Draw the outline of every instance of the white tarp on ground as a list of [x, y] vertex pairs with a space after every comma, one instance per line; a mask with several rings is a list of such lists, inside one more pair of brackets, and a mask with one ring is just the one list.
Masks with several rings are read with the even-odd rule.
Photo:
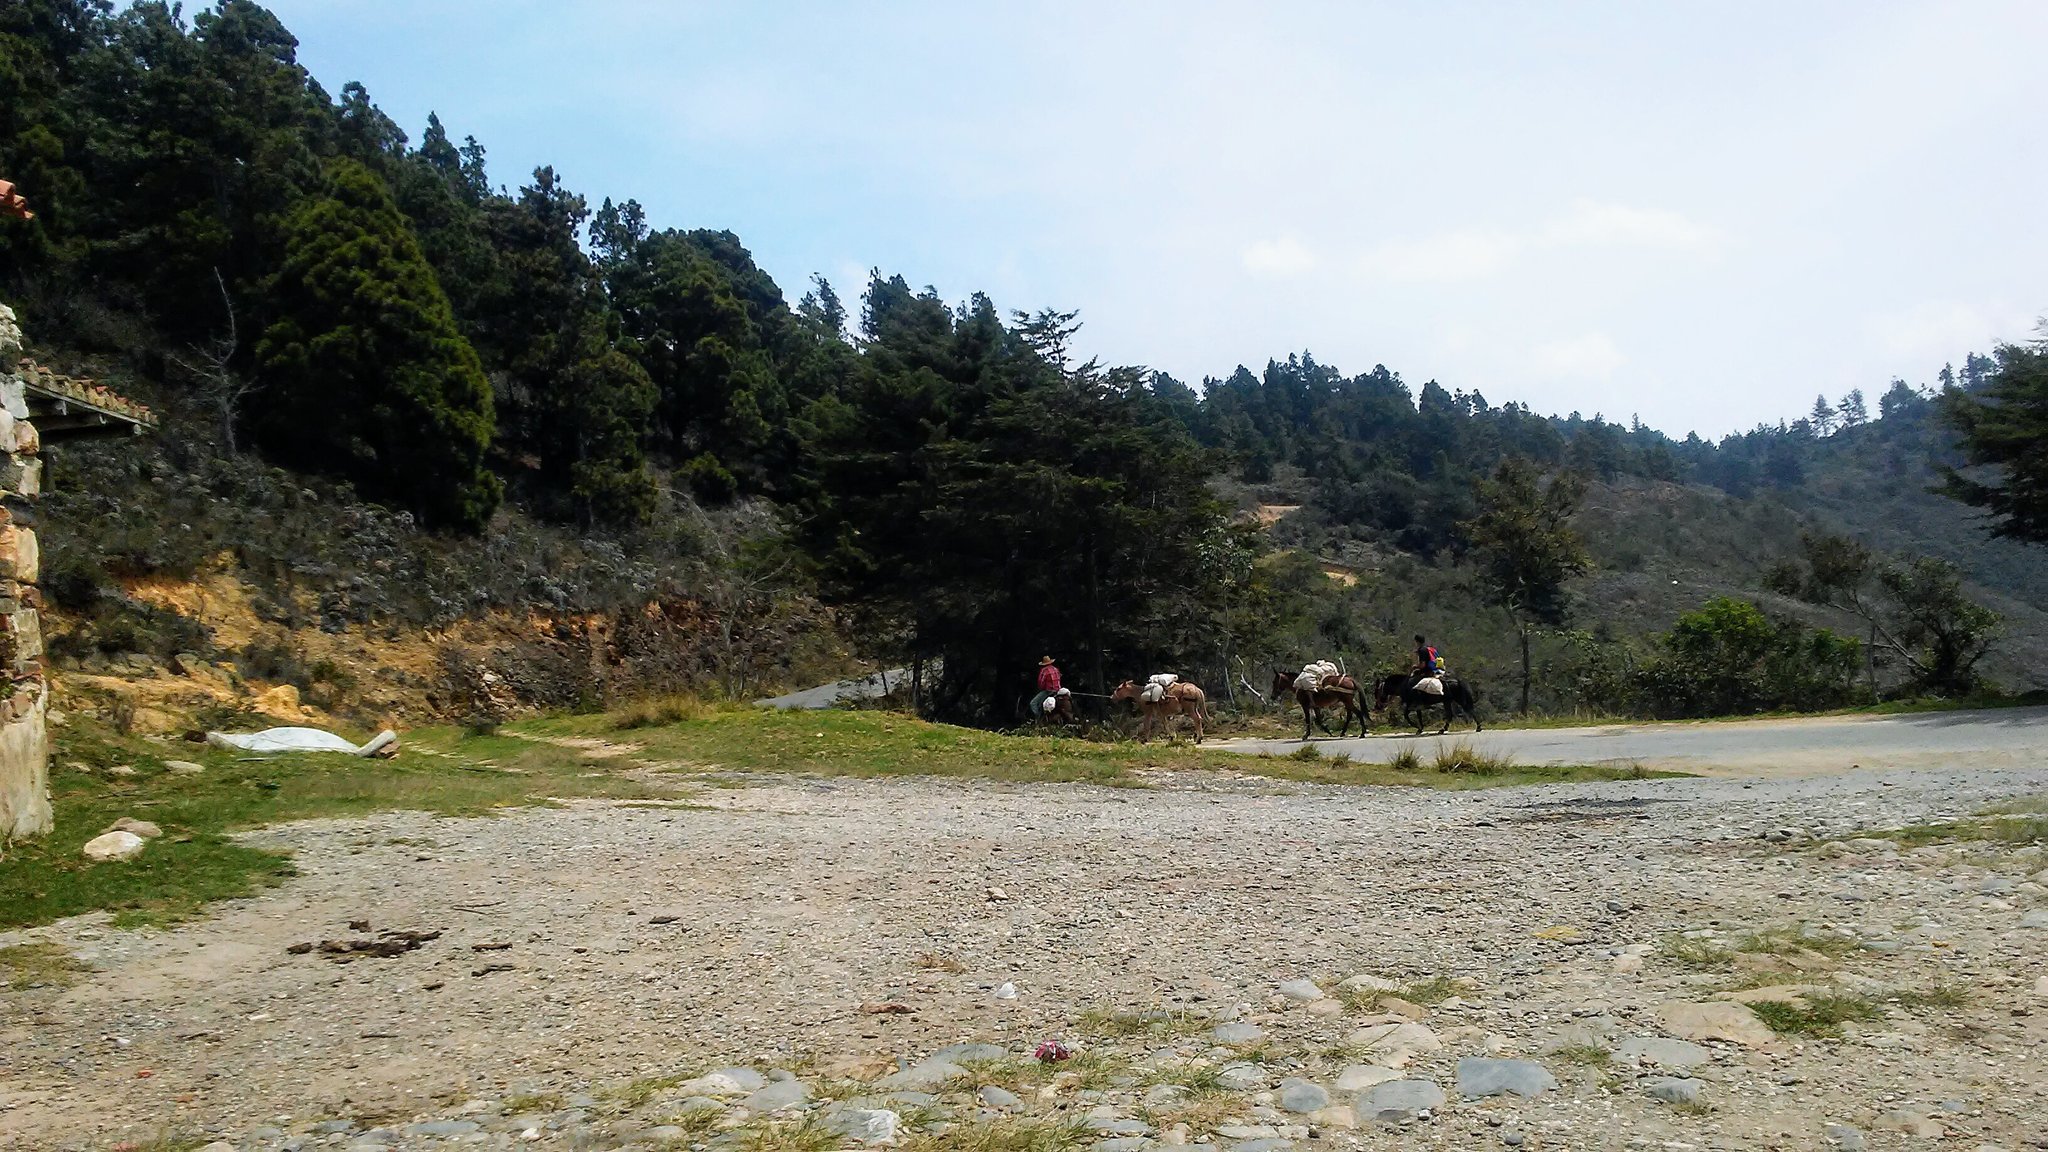
[[397, 744], [396, 732], [385, 730], [360, 747], [338, 735], [323, 730], [305, 727], [278, 727], [251, 734], [207, 733], [207, 744], [220, 748], [262, 754], [276, 754], [300, 752], [331, 752], [363, 757], [378, 756]]

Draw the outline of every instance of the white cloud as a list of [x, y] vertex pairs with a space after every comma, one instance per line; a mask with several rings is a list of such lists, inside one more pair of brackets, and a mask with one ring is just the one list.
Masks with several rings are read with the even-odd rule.
[[1365, 258], [1364, 269], [1368, 273], [1402, 281], [1452, 282], [1485, 279], [1505, 270], [1524, 245], [1521, 239], [1506, 233], [1466, 230], [1418, 240], [1393, 242], [1376, 249]]
[[1867, 328], [1874, 343], [1896, 358], [1912, 363], [1929, 364], [1939, 360], [1956, 361], [1969, 352], [1985, 352], [2001, 341], [2021, 341], [2029, 336], [2036, 320], [2029, 312], [2000, 303], [1974, 305], [1952, 300], [1932, 300], [1870, 319]]
[[1697, 253], [1710, 256], [1716, 254], [1725, 240], [1720, 231], [1697, 223], [1676, 212], [1579, 200], [1569, 214], [1546, 223], [1535, 233], [1534, 246], [1547, 248], [1592, 247], [1625, 247]]
[[1551, 379], [1608, 379], [1625, 361], [1624, 355], [1606, 334], [1597, 332], [1580, 336], [1553, 340], [1540, 344], [1531, 350], [1530, 359], [1538, 374]]
[[1293, 237], [1283, 237], [1273, 240], [1262, 240], [1249, 245], [1242, 253], [1242, 263], [1246, 270], [1256, 276], [1269, 277], [1286, 277], [1300, 275], [1314, 268], [1317, 261], [1314, 253]]
[[1697, 223], [1677, 212], [1579, 200], [1570, 212], [1521, 231], [1466, 229], [1435, 236], [1387, 243], [1368, 254], [1363, 263], [1365, 272], [1395, 280], [1451, 282], [1485, 279], [1503, 272], [1527, 253], [1585, 248], [1633, 249], [1684, 253], [1710, 258], [1717, 255], [1725, 239], [1720, 231]]

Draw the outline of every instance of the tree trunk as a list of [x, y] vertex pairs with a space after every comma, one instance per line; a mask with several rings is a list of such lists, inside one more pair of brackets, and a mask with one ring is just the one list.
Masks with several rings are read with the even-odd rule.
[[1525, 717], [1530, 713], [1531, 677], [1530, 640], [1530, 628], [1525, 622], [1520, 629], [1521, 682], [1520, 714]]

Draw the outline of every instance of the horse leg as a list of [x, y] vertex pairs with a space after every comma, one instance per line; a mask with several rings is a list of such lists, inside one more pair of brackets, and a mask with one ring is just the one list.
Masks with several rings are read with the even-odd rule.
[[1195, 733], [1195, 744], [1200, 745], [1204, 737], [1204, 705], [1200, 702], [1194, 702], [1191, 711]]
[[1297, 697], [1303, 713], [1304, 721], [1304, 728], [1301, 741], [1305, 743], [1310, 739], [1313, 713], [1311, 703], [1305, 694], [1298, 693]]
[[1444, 703], [1444, 721], [1438, 735], [1446, 734], [1452, 720], [1454, 706], [1447, 693]]

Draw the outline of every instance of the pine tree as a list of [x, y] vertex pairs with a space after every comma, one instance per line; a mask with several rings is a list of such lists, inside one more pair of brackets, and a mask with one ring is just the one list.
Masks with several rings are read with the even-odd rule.
[[1824, 395], [1817, 395], [1813, 408], [1807, 419], [1817, 435], [1826, 436], [1832, 431], [1836, 422], [1835, 408], [1829, 403]]
[[1581, 538], [1569, 523], [1585, 491], [1584, 478], [1568, 471], [1545, 483], [1530, 461], [1509, 456], [1479, 488], [1479, 514], [1463, 526], [1493, 597], [1515, 620], [1521, 641], [1521, 710], [1528, 712], [1531, 686], [1530, 634], [1537, 625], [1561, 625], [1569, 611], [1563, 588], [1567, 579], [1586, 570], [1590, 563]]
[[499, 502], [501, 485], [482, 463], [493, 431], [490, 388], [474, 350], [458, 333], [446, 299], [382, 181], [355, 160], [331, 161], [325, 193], [304, 203], [284, 222], [284, 263], [264, 286], [274, 316], [257, 349], [258, 370], [267, 386], [255, 421], [260, 439], [275, 453], [302, 467], [342, 474], [367, 495], [415, 510], [429, 525], [466, 532], [482, 528]]
[[1864, 395], [1860, 389], [1854, 389], [1847, 394], [1838, 405], [1836, 411], [1838, 425], [1842, 428], [1849, 428], [1865, 424], [1869, 419], [1867, 405]]
[[1941, 398], [1942, 417], [1959, 433], [1962, 449], [1972, 474], [1945, 468], [1943, 492], [1964, 503], [1985, 510], [1992, 519], [1992, 534], [2034, 543], [2048, 543], [2048, 411], [2048, 338], [2029, 345], [2008, 345], [1998, 350], [1994, 368], [1981, 371], [1975, 391], [1946, 391]]

